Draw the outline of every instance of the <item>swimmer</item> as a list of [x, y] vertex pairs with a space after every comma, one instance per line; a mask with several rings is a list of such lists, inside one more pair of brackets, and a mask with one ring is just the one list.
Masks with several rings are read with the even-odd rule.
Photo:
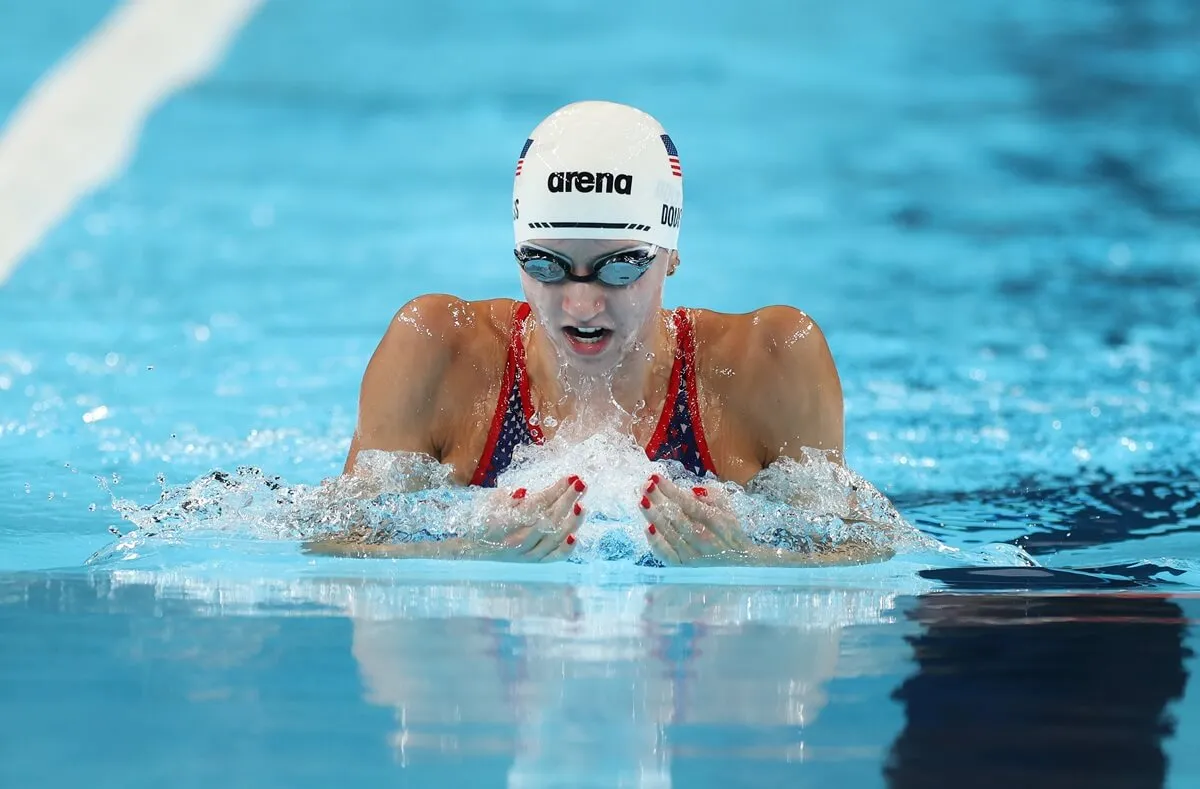
[[[638, 108], [589, 100], [559, 108], [531, 131], [517, 159], [513, 194], [514, 264], [525, 298], [469, 301], [442, 294], [419, 295], [397, 312], [366, 368], [361, 385], [358, 420], [343, 475], [356, 475], [359, 451], [374, 450], [425, 454], [452, 468], [453, 481], [465, 486], [494, 487], [518, 445], [541, 444], [567, 428], [618, 424], [654, 460], [675, 460], [694, 475], [745, 484], [782, 457], [805, 462], [807, 447], [843, 464], [843, 397], [837, 369], [823, 334], [812, 318], [792, 306], [768, 306], [746, 314], [724, 314], [702, 309], [663, 309], [663, 283], [681, 267], [678, 241], [683, 210], [683, 172], [676, 145], [658, 121]], [[751, 541], [719, 486], [684, 484], [654, 474], [636, 493], [651, 551], [667, 565], [802, 565], [856, 563], [886, 558], [877, 547], [857, 546], [813, 553], [782, 550]], [[549, 561], [569, 557], [586, 511], [587, 480], [566, 475], [547, 489], [503, 491], [504, 502], [479, 538], [381, 545], [350, 539], [312, 543], [312, 551], [340, 555]]]

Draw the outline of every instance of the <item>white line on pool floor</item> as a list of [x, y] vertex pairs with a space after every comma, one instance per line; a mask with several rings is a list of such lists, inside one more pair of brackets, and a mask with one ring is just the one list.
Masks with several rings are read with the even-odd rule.
[[0, 286], [20, 262], [71, 209], [77, 201], [119, 174], [130, 160], [142, 127], [149, 114], [170, 95], [201, 78], [219, 63], [229, 43], [264, 0], [127, 0], [71, 52], [35, 84], [0, 134]]

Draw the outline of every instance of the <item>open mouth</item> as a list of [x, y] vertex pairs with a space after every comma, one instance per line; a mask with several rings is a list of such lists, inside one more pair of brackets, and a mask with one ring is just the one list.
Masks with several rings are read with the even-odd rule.
[[607, 345], [612, 335], [612, 330], [596, 327], [580, 327], [568, 326], [563, 328], [563, 332], [567, 339], [570, 346], [575, 352], [585, 355], [591, 355], [601, 352]]

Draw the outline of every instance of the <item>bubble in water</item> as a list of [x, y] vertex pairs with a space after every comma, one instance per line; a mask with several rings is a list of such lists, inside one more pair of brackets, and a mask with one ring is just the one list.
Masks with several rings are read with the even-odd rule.
[[540, 422], [540, 416], [538, 412], [534, 411], [530, 416], [528, 420], [529, 425], [534, 426], [538, 426]]
[[92, 512], [96, 512], [97, 507], [95, 503], [91, 503], [88, 507], [88, 511]]

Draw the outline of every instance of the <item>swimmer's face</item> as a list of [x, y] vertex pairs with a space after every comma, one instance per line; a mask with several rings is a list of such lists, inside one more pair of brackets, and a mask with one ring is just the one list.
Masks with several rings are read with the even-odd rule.
[[[610, 286], [597, 282], [578, 282], [566, 281], [550, 284], [541, 282], [521, 271], [523, 293], [558, 352], [573, 366], [592, 373], [602, 373], [613, 369], [638, 342], [646, 338], [661, 306], [663, 285], [672, 251], [660, 250], [650, 268], [637, 280], [625, 286]], [[589, 275], [596, 261], [617, 252], [643, 247], [643, 242], [631, 240], [542, 240], [531, 243], [560, 255], [573, 263], [573, 273], [578, 276]]]

